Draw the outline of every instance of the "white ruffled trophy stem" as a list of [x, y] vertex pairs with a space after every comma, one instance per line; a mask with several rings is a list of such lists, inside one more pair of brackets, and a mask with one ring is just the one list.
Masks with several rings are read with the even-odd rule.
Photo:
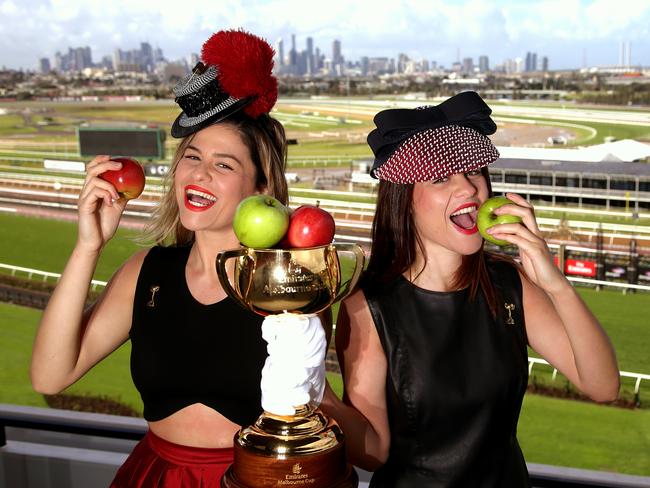
[[323, 398], [325, 383], [325, 357], [327, 345], [325, 332], [318, 316], [287, 313], [276, 315], [270, 315], [265, 318], [262, 325], [262, 335], [267, 344], [268, 356], [262, 371], [261, 389], [263, 409], [268, 413], [284, 416], [294, 415], [298, 407], [305, 405], [318, 406]]

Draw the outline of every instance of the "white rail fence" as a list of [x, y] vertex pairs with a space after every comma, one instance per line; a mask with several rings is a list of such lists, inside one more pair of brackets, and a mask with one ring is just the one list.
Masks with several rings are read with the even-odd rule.
[[[635, 379], [635, 383], [634, 392], [635, 398], [638, 400], [640, 388], [642, 380], [650, 381], [650, 375], [646, 374], [623, 371], [619, 371], [621, 377], [626, 377]], [[528, 367], [529, 375], [532, 373], [533, 367], [536, 364], [544, 365], [553, 368], [552, 381], [556, 381], [555, 380], [557, 376], [558, 370], [549, 363], [543, 359], [532, 357], [528, 358], [529, 365]]]
[[[42, 282], [46, 282], [51, 281], [58, 282], [62, 274], [49, 272], [23, 267], [0, 263], [0, 269], [4, 270], [8, 270], [11, 276], [25, 277], [28, 279], [40, 278]], [[107, 282], [93, 279], [91, 282], [91, 289], [94, 291], [99, 288], [104, 288], [107, 284]]]
[[[61, 273], [55, 273], [29, 268], [0, 263], [0, 269], [9, 271], [10, 276], [21, 276], [30, 279], [37, 277], [44, 282], [51, 280], [57, 283], [61, 276]], [[624, 371], [620, 371], [621, 377], [628, 377], [636, 379], [634, 390], [635, 397], [638, 398], [641, 382], [643, 380], [650, 381], [650, 375]], [[529, 357], [529, 376], [535, 364], [539, 364], [552, 367], [547, 361], [539, 358]], [[91, 282], [91, 288], [93, 291], [106, 286], [107, 282], [93, 279]], [[598, 283], [616, 286], [621, 286], [626, 285], [621, 283], [600, 282]], [[579, 279], [575, 279], [569, 278], [573, 281], [588, 282], [594, 282], [597, 280]], [[553, 368], [552, 379], [554, 382], [558, 372], [557, 368]], [[634, 288], [639, 288], [639, 285], [628, 285]], [[650, 287], [641, 287], [644, 289], [650, 289]]]

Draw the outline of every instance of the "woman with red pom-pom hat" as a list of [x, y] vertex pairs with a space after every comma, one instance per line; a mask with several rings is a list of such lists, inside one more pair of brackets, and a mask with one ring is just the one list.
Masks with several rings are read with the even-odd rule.
[[150, 224], [147, 235], [157, 246], [136, 253], [119, 268], [95, 304], [84, 312], [85, 297], [101, 251], [116, 231], [125, 203], [112, 185], [98, 176], [117, 167], [107, 156], [98, 156], [87, 165], [87, 177], [79, 201], [79, 237], [59, 284], [45, 311], [35, 341], [31, 369], [32, 386], [41, 393], [56, 393], [66, 388], [126, 341], [131, 340], [131, 369], [134, 382], [142, 397], [149, 430], [117, 473], [111, 487], [216, 487], [233, 457], [233, 437], [240, 427], [252, 424], [261, 412], [260, 376], [266, 357], [266, 346], [261, 333], [262, 318], [243, 308], [225, 294], [216, 274], [215, 259], [219, 252], [240, 246], [232, 227], [236, 206], [244, 198], [257, 193], [266, 193], [287, 204], [288, 192], [284, 173], [287, 147], [283, 126], [268, 115], [277, 99], [277, 81], [272, 75], [273, 51], [267, 42], [240, 29], [215, 33], [203, 46], [202, 61], [173, 90], [182, 112], [173, 123], [171, 134], [181, 139], [167, 177], [167, 190]]

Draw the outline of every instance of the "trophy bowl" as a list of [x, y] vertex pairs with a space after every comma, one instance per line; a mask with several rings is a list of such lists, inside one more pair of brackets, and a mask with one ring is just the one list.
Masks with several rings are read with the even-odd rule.
[[[336, 244], [298, 249], [264, 249], [244, 248], [221, 252], [217, 258], [217, 272], [227, 294], [250, 310], [261, 315], [286, 313], [309, 314], [319, 313], [346, 296], [356, 284], [362, 270], [365, 257], [361, 248], [355, 244]], [[348, 252], [354, 254], [355, 266], [351, 278], [341, 284], [341, 267], [339, 257], [339, 252]], [[229, 280], [226, 270], [226, 262], [231, 259], [236, 259], [233, 284]]]
[[[222, 252], [217, 257], [217, 273], [226, 293], [243, 306], [260, 315], [283, 314], [317, 314], [348, 295], [357, 283], [365, 260], [364, 252], [357, 244], [334, 244], [302, 249], [263, 249], [243, 248]], [[295, 415], [283, 416], [264, 411], [254, 425], [242, 428], [234, 437], [234, 461], [222, 479], [221, 488], [249, 488], [275, 487], [284, 485], [338, 488], [352, 488], [358, 485], [357, 473], [346, 460], [343, 434], [337, 423], [312, 405], [295, 406]], [[342, 281], [341, 263], [339, 253], [352, 253], [354, 263], [349, 279]], [[233, 281], [228, 278], [227, 267], [230, 260], [234, 261]]]

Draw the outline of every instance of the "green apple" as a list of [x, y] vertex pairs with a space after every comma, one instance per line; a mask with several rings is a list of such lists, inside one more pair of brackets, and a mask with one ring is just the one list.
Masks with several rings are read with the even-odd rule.
[[289, 209], [278, 200], [268, 195], [257, 194], [247, 197], [240, 202], [236, 210], [233, 222], [233, 229], [238, 239], [244, 246], [254, 248], [270, 248], [282, 239], [288, 228], [290, 217]]
[[486, 240], [499, 246], [506, 246], [511, 244], [505, 240], [497, 239], [485, 231], [496, 224], [521, 223], [522, 219], [518, 216], [509, 214], [495, 215], [494, 210], [506, 204], [513, 204], [515, 203], [503, 196], [498, 196], [490, 198], [484, 202], [479, 209], [477, 215], [477, 226], [480, 233]]

